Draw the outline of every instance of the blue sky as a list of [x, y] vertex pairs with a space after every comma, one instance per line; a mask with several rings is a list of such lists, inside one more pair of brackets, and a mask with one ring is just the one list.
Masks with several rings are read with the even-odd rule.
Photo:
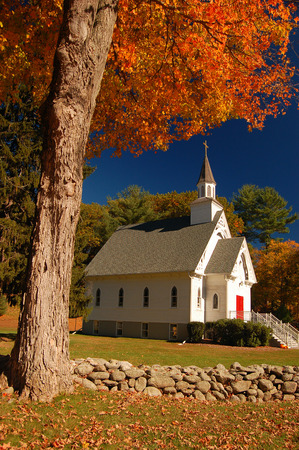
[[[246, 122], [239, 120], [229, 121], [221, 127], [211, 131], [209, 136], [196, 136], [187, 141], [178, 142], [170, 146], [168, 152], [146, 152], [136, 159], [130, 154], [125, 154], [120, 158], [111, 157], [112, 151], [103, 152], [101, 158], [93, 159], [90, 163], [97, 166], [97, 170], [84, 182], [83, 193], [83, 202], [105, 204], [108, 196], [114, 197], [118, 193], [130, 185], [138, 185], [153, 194], [175, 191], [180, 192], [195, 189], [204, 156], [204, 148], [203, 143], [206, 139], [209, 147], [208, 155], [215, 180], [217, 184], [216, 193], [229, 199], [245, 184], [254, 184], [260, 187], [270, 186], [275, 188], [284, 199], [288, 201], [288, 206], [292, 206], [294, 212], [299, 212], [299, 112], [295, 106], [291, 106], [286, 115], [275, 118], [268, 118], [262, 131], [256, 130], [248, 132]], [[299, 220], [290, 226], [290, 234], [284, 235], [284, 239], [291, 239], [299, 242]]]

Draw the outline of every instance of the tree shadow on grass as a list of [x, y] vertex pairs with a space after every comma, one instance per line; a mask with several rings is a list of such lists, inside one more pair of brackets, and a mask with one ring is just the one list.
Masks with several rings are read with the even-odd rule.
[[13, 341], [15, 341], [17, 333], [16, 332], [10, 333], [6, 333], [0, 332], [0, 341], [8, 342]]

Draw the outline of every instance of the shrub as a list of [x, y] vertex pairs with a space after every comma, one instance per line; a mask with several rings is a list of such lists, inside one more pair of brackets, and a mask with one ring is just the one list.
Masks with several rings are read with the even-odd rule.
[[252, 347], [263, 346], [268, 345], [271, 334], [271, 329], [258, 323], [257, 324], [250, 322], [245, 322], [240, 319], [221, 319], [215, 322], [209, 322], [207, 327], [209, 335], [212, 335], [214, 343], [219, 343], [223, 345], [236, 346], [241, 346]]
[[192, 343], [198, 343], [202, 341], [203, 333], [204, 335], [205, 324], [201, 322], [190, 322], [189, 324], [188, 322], [187, 328], [189, 337], [189, 341]]
[[206, 322], [205, 325], [205, 329], [204, 334], [205, 332], [205, 337], [206, 339], [210, 339], [214, 341], [214, 323], [216, 322]]
[[261, 342], [259, 338], [260, 334], [260, 327], [263, 325], [256, 323], [248, 322], [244, 324], [244, 345], [248, 347], [256, 347], [261, 345]]
[[269, 341], [272, 335], [272, 330], [271, 328], [266, 326], [267, 325], [261, 325], [260, 330], [260, 336], [259, 338], [261, 342], [261, 346], [265, 346], [269, 344]]

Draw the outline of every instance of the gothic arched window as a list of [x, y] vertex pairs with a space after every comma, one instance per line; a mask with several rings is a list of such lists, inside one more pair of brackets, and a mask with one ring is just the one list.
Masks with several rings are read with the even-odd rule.
[[241, 258], [243, 266], [244, 273], [245, 279], [246, 280], [248, 280], [249, 276], [248, 275], [248, 270], [245, 257], [244, 254], [245, 253], [242, 253]]
[[213, 309], [219, 309], [219, 297], [217, 293], [215, 293], [213, 297]]
[[149, 289], [147, 287], [144, 289], [143, 298], [143, 307], [149, 307]]
[[96, 301], [95, 305], [98, 306], [100, 306], [101, 292], [102, 291], [98, 288], [96, 292]]
[[123, 288], [120, 288], [119, 291], [119, 296], [118, 305], [119, 307], [123, 307], [124, 297], [124, 292]]
[[174, 286], [171, 291], [171, 307], [173, 308], [177, 307], [177, 288]]

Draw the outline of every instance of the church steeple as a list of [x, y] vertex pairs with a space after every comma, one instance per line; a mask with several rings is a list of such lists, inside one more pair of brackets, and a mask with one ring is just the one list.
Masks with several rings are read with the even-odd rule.
[[216, 199], [216, 193], [215, 189], [216, 185], [209, 162], [207, 154], [207, 143], [205, 140], [204, 144], [205, 148], [205, 155], [200, 174], [197, 184], [198, 193], [198, 197], [195, 201], [191, 203], [191, 225], [210, 222], [214, 219], [216, 212], [223, 210], [222, 206]]
[[206, 141], [204, 142], [205, 150], [205, 155], [200, 174], [197, 184], [198, 192], [198, 198], [202, 198], [206, 197], [211, 198], [216, 198], [216, 194], [215, 189], [216, 185], [210, 165], [207, 154], [207, 150], [208, 146]]

